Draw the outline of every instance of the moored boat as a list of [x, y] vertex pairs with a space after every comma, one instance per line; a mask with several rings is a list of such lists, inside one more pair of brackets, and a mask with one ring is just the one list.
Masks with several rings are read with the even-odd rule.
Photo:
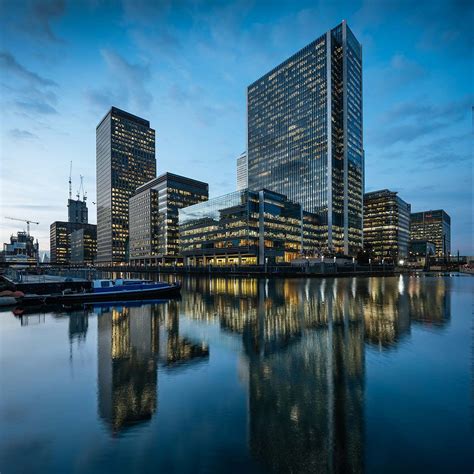
[[181, 287], [179, 282], [172, 283], [162, 282], [156, 282], [144, 280], [131, 280], [119, 279], [115, 280], [103, 279], [93, 281], [91, 290], [79, 292], [75, 293], [71, 291], [60, 294], [40, 295], [27, 295], [20, 299], [19, 303], [24, 305], [35, 304], [53, 304], [57, 303], [64, 304], [87, 303], [122, 300], [129, 301], [138, 301], [159, 298], [169, 298], [179, 295]]

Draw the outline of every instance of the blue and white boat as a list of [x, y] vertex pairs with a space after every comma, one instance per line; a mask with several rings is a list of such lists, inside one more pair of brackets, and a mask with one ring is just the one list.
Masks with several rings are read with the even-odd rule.
[[76, 293], [72, 292], [58, 294], [26, 296], [20, 300], [24, 304], [36, 304], [38, 299], [41, 304], [54, 304], [58, 303], [62, 304], [91, 303], [105, 301], [139, 301], [160, 298], [171, 298], [179, 295], [181, 287], [180, 283], [155, 282], [147, 280], [119, 279], [114, 280], [108, 279], [101, 279], [97, 280], [92, 280], [91, 289]]

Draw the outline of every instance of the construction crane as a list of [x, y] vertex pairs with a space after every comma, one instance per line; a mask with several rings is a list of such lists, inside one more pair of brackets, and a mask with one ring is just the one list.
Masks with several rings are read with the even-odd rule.
[[72, 161], [70, 161], [70, 165], [69, 182], [69, 200], [73, 199], [72, 198], [72, 165]]
[[7, 219], [17, 221], [26, 222], [27, 224], [27, 235], [30, 236], [30, 224], [35, 224], [39, 225], [39, 222], [34, 221], [25, 219], [22, 219], [10, 217], [4, 217]]
[[77, 200], [81, 199], [80, 198], [81, 190], [82, 192], [82, 200], [85, 202], [87, 199], [87, 194], [85, 190], [84, 189], [83, 182], [84, 176], [82, 175], [80, 175], [80, 186], [77, 192]]

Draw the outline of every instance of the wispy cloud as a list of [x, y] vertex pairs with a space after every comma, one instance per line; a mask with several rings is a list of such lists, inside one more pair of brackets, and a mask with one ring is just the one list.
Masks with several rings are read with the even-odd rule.
[[53, 23], [64, 15], [66, 8], [66, 0], [31, 0], [23, 2], [11, 2], [20, 7], [24, 7], [21, 12], [15, 14], [16, 25], [24, 33], [37, 39], [44, 40], [49, 42], [60, 43], [64, 41], [57, 36], [53, 29]]
[[37, 135], [26, 130], [16, 128], [14, 129], [9, 130], [9, 136], [12, 138], [22, 140], [27, 139], [25, 140], [38, 139]]
[[131, 107], [138, 111], [141, 110], [148, 110], [153, 100], [152, 94], [146, 89], [151, 77], [150, 67], [148, 63], [133, 63], [128, 61], [122, 56], [116, 52], [110, 49], [102, 49], [101, 54], [107, 66], [109, 74], [109, 86], [102, 88], [90, 88], [85, 91], [85, 97], [91, 105], [102, 108], [115, 104], [124, 107]]
[[48, 86], [57, 86], [57, 83], [50, 79], [45, 78], [21, 65], [11, 53], [4, 51], [0, 53], [0, 65], [5, 74], [9, 75], [14, 79], [18, 79], [23, 80], [33, 86], [39, 87]]
[[54, 90], [59, 86], [55, 81], [44, 77], [23, 65], [10, 53], [5, 51], [0, 53], [0, 65], [4, 75], [5, 82], [1, 84], [3, 89], [7, 90], [7, 96], [12, 106], [16, 109], [30, 115], [57, 114], [55, 106], [57, 102], [57, 96]]

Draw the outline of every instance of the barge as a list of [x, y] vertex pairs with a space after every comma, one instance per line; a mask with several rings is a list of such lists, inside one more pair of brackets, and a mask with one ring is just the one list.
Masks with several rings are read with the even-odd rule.
[[18, 300], [18, 303], [23, 306], [43, 304], [41, 305], [58, 304], [69, 305], [102, 302], [127, 301], [140, 301], [159, 298], [170, 298], [179, 296], [181, 287], [179, 282], [171, 283], [140, 280], [126, 280], [122, 279], [112, 280], [102, 280], [93, 280], [91, 289], [77, 292], [69, 291], [63, 291], [62, 293], [41, 295], [28, 294]]

